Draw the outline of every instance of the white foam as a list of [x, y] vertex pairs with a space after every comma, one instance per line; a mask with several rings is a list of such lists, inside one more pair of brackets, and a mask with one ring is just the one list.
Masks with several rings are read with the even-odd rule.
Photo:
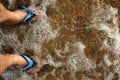
[[[103, 42], [103, 46], [115, 52], [115, 53], [119, 53], [120, 49], [120, 37], [119, 28], [117, 27], [110, 28], [110, 27], [104, 24], [99, 24], [101, 25], [97, 27], [98, 30], [102, 30], [106, 32], [108, 34], [108, 38], [107, 36], [106, 38]], [[109, 41], [110, 41], [110, 42], [109, 43]], [[110, 44], [112, 45], [109, 45]]]
[[7, 7], [11, 8], [9, 7], [14, 7], [14, 2], [17, 0], [8, 0], [9, 4], [10, 5]]
[[107, 66], [108, 67], [112, 65], [112, 62], [108, 59], [109, 55], [104, 55], [104, 61]]
[[[81, 71], [85, 71], [96, 67], [95, 62], [91, 60], [86, 57], [84, 52], [85, 46], [82, 42], [71, 42], [73, 43], [70, 42], [66, 43], [66, 45], [65, 50], [67, 51], [63, 51], [67, 53], [65, 54], [70, 53], [71, 55], [66, 57], [69, 59], [67, 59], [67, 63], [66, 66], [71, 72], [75, 72], [80, 70]], [[67, 46], [67, 50], [66, 48]]]
[[115, 75], [111, 72], [109, 73], [108, 74], [105, 78], [104, 80], [113, 80], [114, 76]]

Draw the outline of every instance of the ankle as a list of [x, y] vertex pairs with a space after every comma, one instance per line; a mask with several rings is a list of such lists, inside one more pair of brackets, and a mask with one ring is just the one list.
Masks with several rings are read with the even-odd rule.
[[2, 61], [5, 60], [5, 63], [8, 67], [12, 65], [13, 64], [12, 59], [12, 58], [8, 56], [11, 54], [0, 54], [0, 61], [4, 62]]
[[9, 19], [10, 13], [9, 15], [10, 11], [9, 11], [5, 8], [0, 6], [0, 23], [1, 23]]
[[27, 61], [21, 56], [17, 54], [13, 54], [15, 55], [10, 55], [11, 59], [12, 66], [13, 65], [17, 65], [21, 67], [25, 67], [23, 66], [27, 65]]
[[9, 12], [8, 19], [5, 21], [13, 22], [17, 22], [19, 19], [19, 17], [17, 13], [9, 11], [8, 14]]
[[16, 18], [16, 20], [15, 18], [16, 22], [20, 22], [27, 14], [25, 11], [21, 10], [17, 10], [13, 12]]

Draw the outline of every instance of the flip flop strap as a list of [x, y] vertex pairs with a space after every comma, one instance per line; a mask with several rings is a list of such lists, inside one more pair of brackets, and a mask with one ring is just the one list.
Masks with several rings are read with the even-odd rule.
[[36, 65], [36, 62], [30, 57], [24, 54], [20, 55], [27, 61], [27, 65], [21, 69], [24, 71], [26, 71], [32, 68]]
[[29, 22], [32, 18], [36, 16], [32, 11], [24, 6], [21, 6], [17, 8], [27, 11], [25, 12], [27, 12], [27, 16], [26, 14], [25, 18], [22, 19], [20, 23], [24, 23]]
[[29, 22], [32, 18], [36, 16], [35, 14], [27, 13], [26, 17], [19, 23], [22, 23]]

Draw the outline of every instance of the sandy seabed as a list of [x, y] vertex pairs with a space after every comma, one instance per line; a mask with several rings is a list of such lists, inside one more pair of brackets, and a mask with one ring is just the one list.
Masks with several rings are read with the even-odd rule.
[[[29, 55], [35, 55], [45, 57], [50, 65], [47, 69], [41, 70], [38, 72], [34, 74], [30, 75], [12, 67], [5, 72], [1, 77], [5, 80], [119, 80], [120, 75], [120, 43], [119, 22], [119, 18], [120, 6], [119, 0], [30, 0], [26, 1], [22, 0], [1, 0], [1, 4], [2, 2], [7, 8], [12, 10], [17, 9], [15, 8], [21, 4], [23, 4], [29, 6], [39, 17], [38, 21], [34, 23], [32, 23], [17, 25], [8, 26], [4, 25], [0, 25], [0, 52], [3, 53], [18, 53], [20, 54], [25, 53]], [[5, 5], [5, 3], [7, 4], [9, 5]]]

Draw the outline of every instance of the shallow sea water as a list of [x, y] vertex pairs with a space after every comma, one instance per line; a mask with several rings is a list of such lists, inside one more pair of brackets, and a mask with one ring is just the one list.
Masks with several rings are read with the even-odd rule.
[[[108, 0], [51, 0], [28, 0], [28, 2], [23, 0], [18, 1], [14, 0], [8, 0], [9, 5], [6, 7], [10, 9], [15, 9], [18, 5], [23, 4], [27, 5], [30, 8], [39, 16], [39, 20], [37, 22], [33, 23], [29, 23], [25, 24], [8, 26], [4, 25], [0, 25], [0, 52], [5, 54], [7, 53], [20, 54], [24, 53], [30, 55], [37, 55], [38, 57], [42, 57], [41, 56], [46, 58], [50, 66], [34, 74], [27, 74], [18, 69], [16, 69], [12, 67], [7, 70], [1, 77], [4, 78], [1, 80], [119, 80], [120, 68], [120, 44], [119, 21], [119, 6], [117, 6], [119, 1]], [[4, 0], [3, 3], [4, 5]]]

